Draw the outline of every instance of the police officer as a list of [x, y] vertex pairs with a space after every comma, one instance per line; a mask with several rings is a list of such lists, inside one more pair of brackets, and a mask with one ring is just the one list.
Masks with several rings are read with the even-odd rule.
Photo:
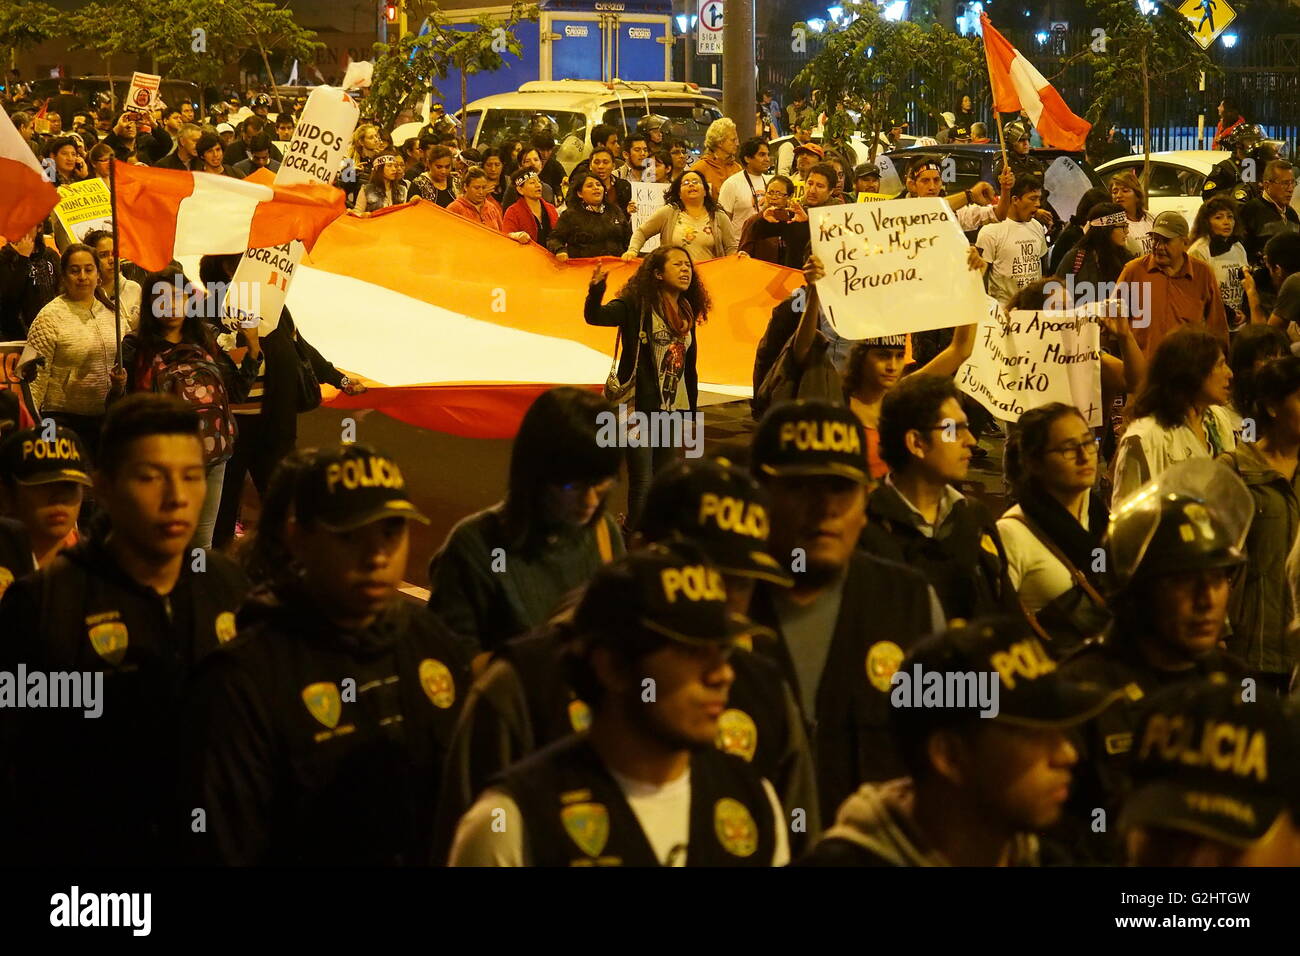
[[[562, 645], [572, 636], [572, 601], [544, 628], [507, 644], [469, 691], [449, 761], [440, 838], [450, 840], [451, 828], [494, 774], [510, 763], [570, 733], [586, 730], [592, 717], [588, 704], [576, 696], [561, 666]], [[681, 537], [698, 546], [722, 574], [730, 612], [745, 614], [758, 579], [789, 587], [791, 576], [766, 550], [770, 522], [764, 493], [747, 474], [722, 459], [676, 462], [659, 473], [652, 484], [635, 544], [666, 543]], [[783, 803], [793, 845], [800, 848], [820, 830], [814, 775], [802, 720], [791, 690], [771, 661], [742, 647], [730, 659], [735, 678], [715, 743], [722, 750], [742, 758], [773, 783]], [[446, 859], [445, 844], [434, 850]]]
[[1133, 772], [1136, 786], [1125, 804], [1120, 821], [1131, 866], [1300, 866], [1300, 713], [1269, 694], [1257, 697], [1218, 674], [1209, 680], [1189, 682], [1154, 696], [1135, 740]]
[[269, 113], [272, 103], [270, 95], [263, 93], [259, 93], [252, 98], [249, 104], [253, 114], [265, 120]]
[[715, 747], [734, 677], [731, 661], [734, 639], [760, 631], [752, 621], [729, 613], [723, 576], [695, 546], [681, 542], [637, 551], [598, 571], [573, 614], [574, 638], [565, 644], [564, 659], [572, 684], [591, 709], [590, 727], [583, 733], [570, 735], [501, 773], [460, 821], [450, 857], [452, 865], [535, 866], [761, 866], [784, 865], [788, 858], [787, 830], [775, 791], [746, 761]]
[[773, 406], [758, 425], [751, 455], [751, 471], [767, 492], [771, 506], [770, 554], [791, 570], [795, 585], [789, 588], [759, 580], [750, 610], [755, 620], [777, 632], [780, 640], [754, 643], [756, 651], [772, 657], [797, 695], [811, 739], [823, 820], [831, 818], [839, 804], [864, 781], [892, 779], [903, 771], [888, 720], [889, 679], [914, 641], [943, 627], [943, 616], [926, 580], [909, 567], [857, 550], [856, 544], [866, 521], [867, 484], [865, 435], [859, 420], [850, 409], [817, 401], [796, 401]]
[[914, 647], [893, 679], [890, 712], [908, 775], [882, 784], [866, 783], [840, 807], [837, 820], [804, 863], [827, 866], [1031, 866], [1065, 862], [1060, 850], [1034, 835], [1060, 819], [1078, 757], [1068, 731], [1105, 708], [1115, 697], [1096, 686], [1068, 682], [1023, 618], [991, 618], [965, 622]]
[[0, 598], [14, 580], [49, 564], [57, 554], [76, 540], [74, 533], [85, 487], [92, 485], [90, 457], [79, 437], [71, 429], [55, 426], [47, 441], [41, 429], [28, 429], [12, 433], [0, 443], [0, 511], [9, 517], [0, 518]]
[[197, 674], [187, 734], [186, 812], [206, 825], [186, 834], [188, 857], [231, 864], [425, 864], [444, 755], [467, 684], [468, 664], [454, 637], [425, 609], [402, 598], [397, 590], [406, 571], [410, 521], [428, 522], [411, 502], [398, 464], [364, 444], [320, 451], [299, 475], [285, 541], [300, 571], [298, 578], [276, 587], [272, 602], [250, 602], [240, 614], [238, 638], [207, 661]]
[[0, 709], [0, 739], [13, 747], [15, 845], [20, 859], [97, 864], [152, 863], [164, 856], [163, 829], [170, 807], [179, 741], [174, 730], [185, 683], [196, 661], [235, 635], [235, 612], [248, 586], [243, 574], [221, 554], [191, 548], [206, 488], [203, 448], [194, 407], [173, 398], [139, 393], [113, 405], [105, 419], [95, 480], [95, 495], [107, 517], [107, 528], [58, 555], [47, 567], [12, 584], [0, 604], [0, 670], [82, 675], [81, 685], [97, 698], [88, 709]]
[[[1021, 123], [1013, 121], [1006, 124], [1003, 129], [1006, 151], [1007, 164], [1017, 178], [1023, 175], [1033, 175], [1042, 178], [1047, 170], [1042, 162], [1030, 154], [1030, 132]], [[999, 179], [1003, 166], [1002, 153], [994, 161], [994, 177]]]
[[[1084, 727], [1083, 745], [1090, 765], [1072, 805], [1079, 823], [1090, 824], [1099, 808], [1110, 818], [1129, 789], [1129, 768], [1136, 731], [1148, 698], [1160, 689], [1220, 671], [1237, 684], [1248, 675], [1245, 665], [1218, 647], [1227, 627], [1227, 607], [1233, 571], [1245, 562], [1242, 548], [1254, 511], [1251, 496], [1239, 478], [1225, 466], [1207, 459], [1193, 459], [1174, 465], [1114, 507], [1107, 538], [1114, 619], [1105, 637], [1086, 642], [1062, 664], [1065, 675], [1123, 691], [1123, 699]], [[1112, 858], [1118, 848], [1109, 840], [1091, 840], [1086, 852], [1101, 859]]]

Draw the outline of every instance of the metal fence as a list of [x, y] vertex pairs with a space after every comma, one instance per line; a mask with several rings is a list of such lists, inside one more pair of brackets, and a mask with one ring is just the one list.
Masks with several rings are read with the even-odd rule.
[[[1152, 151], [1209, 148], [1217, 118], [1217, 105], [1225, 95], [1237, 100], [1248, 120], [1260, 125], [1267, 137], [1295, 144], [1300, 138], [1300, 34], [1253, 38], [1250, 44], [1229, 48], [1217, 44], [1212, 55], [1224, 71], [1222, 76], [1207, 76], [1206, 91], [1165, 91], [1153, 86], [1151, 99]], [[1091, 30], [1076, 28], [1042, 42], [1031, 32], [1004, 31], [1005, 35], [1053, 84], [1076, 113], [1083, 114], [1091, 102], [1091, 66], [1085, 62], [1067, 62], [1092, 42]], [[806, 53], [793, 53], [789, 37], [760, 37], [757, 58], [759, 88], [772, 87], [785, 102], [785, 95], [800, 70], [821, 47], [813, 38]], [[1115, 100], [1103, 116], [1103, 121], [1121, 128], [1136, 150], [1142, 150], [1142, 93], [1135, 82], [1133, 94]], [[952, 88], [953, 105], [962, 93], [973, 93], [976, 115], [992, 117], [986, 80], [980, 80], [975, 91]], [[909, 131], [932, 136], [937, 125], [934, 117], [921, 114], [914, 104], [908, 108]], [[1197, 117], [1204, 112], [1206, 131], [1202, 138], [1197, 137]]]

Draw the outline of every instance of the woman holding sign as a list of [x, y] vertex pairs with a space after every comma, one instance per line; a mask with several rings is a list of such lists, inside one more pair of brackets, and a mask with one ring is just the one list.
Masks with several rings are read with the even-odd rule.
[[637, 257], [642, 247], [651, 236], [659, 235], [661, 246], [675, 245], [686, 249], [695, 262], [737, 253], [738, 242], [729, 217], [713, 200], [708, 183], [703, 174], [692, 169], [680, 174], [667, 190], [664, 206], [651, 215], [634, 233], [623, 258], [629, 260]]

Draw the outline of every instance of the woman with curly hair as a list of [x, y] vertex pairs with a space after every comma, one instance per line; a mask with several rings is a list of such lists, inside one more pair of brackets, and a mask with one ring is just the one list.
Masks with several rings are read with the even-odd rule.
[[[691, 253], [680, 245], [665, 245], [653, 251], [611, 302], [602, 305], [608, 269], [599, 264], [592, 275], [584, 312], [587, 325], [616, 327], [622, 350], [616, 369], [617, 382], [632, 385], [637, 412], [695, 412], [698, 396], [696, 326], [705, 322], [710, 301], [694, 267]], [[634, 527], [655, 472], [679, 455], [679, 448], [628, 447], [628, 506], [629, 524]], [[619, 401], [625, 407], [633, 403], [628, 396]]]
[[659, 235], [661, 247], [673, 245], [686, 249], [694, 261], [709, 259], [737, 253], [738, 241], [728, 215], [712, 198], [709, 185], [702, 174], [694, 170], [688, 170], [677, 177], [667, 190], [665, 205], [650, 216], [634, 233], [623, 259], [634, 259], [651, 236]]

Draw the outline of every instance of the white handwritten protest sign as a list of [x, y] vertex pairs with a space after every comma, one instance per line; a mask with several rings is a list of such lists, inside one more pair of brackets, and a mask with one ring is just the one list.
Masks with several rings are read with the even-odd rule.
[[1087, 175], [1073, 159], [1067, 156], [1058, 156], [1048, 168], [1044, 177], [1044, 185], [1048, 192], [1048, 202], [1053, 208], [1059, 219], [1067, 220], [1076, 215], [1079, 202], [1092, 185]]
[[976, 321], [986, 312], [986, 296], [979, 273], [967, 267], [968, 244], [948, 203], [939, 197], [817, 207], [809, 210], [812, 250], [820, 259], [827, 273], [817, 284], [821, 304], [840, 337], [855, 339], [949, 327]]
[[1097, 308], [1084, 308], [1071, 311], [1006, 311], [992, 306], [979, 324], [976, 343], [970, 359], [960, 367], [955, 378], [959, 388], [973, 397], [1000, 420], [1015, 422], [1028, 409], [1054, 402], [1063, 402], [1078, 407], [1093, 428], [1103, 424], [1100, 375], [1100, 326], [1096, 317]]
[[[355, 102], [339, 89], [321, 86], [311, 93], [273, 183], [278, 186], [317, 182], [331, 185], [339, 169], [343, 154], [358, 121], [359, 111]], [[277, 327], [290, 283], [305, 250], [303, 243], [296, 240], [282, 246], [247, 250], [227, 290], [222, 316], [226, 325], [258, 326], [260, 335], [267, 335]]]
[[[632, 226], [634, 230], [640, 227], [655, 212], [664, 205], [668, 183], [649, 183], [632, 181], [632, 200], [636, 206], [636, 210], [632, 215]], [[659, 246], [659, 235], [654, 235], [648, 239], [641, 249], [643, 255], [652, 251]]]

